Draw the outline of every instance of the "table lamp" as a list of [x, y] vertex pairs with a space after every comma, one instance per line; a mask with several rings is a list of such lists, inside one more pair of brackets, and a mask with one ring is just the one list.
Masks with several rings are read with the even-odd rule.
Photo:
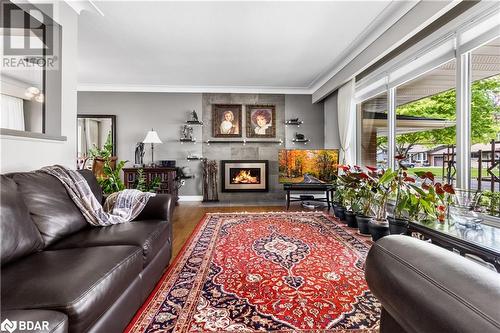
[[152, 159], [151, 166], [154, 166], [154, 144], [157, 143], [162, 143], [157, 133], [157, 132], [152, 129], [150, 132], [149, 130], [144, 140], [143, 141], [144, 144], [150, 143], [151, 145], [151, 157]]

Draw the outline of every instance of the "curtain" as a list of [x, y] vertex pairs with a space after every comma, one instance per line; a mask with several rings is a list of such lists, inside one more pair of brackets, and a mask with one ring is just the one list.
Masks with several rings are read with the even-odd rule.
[[338, 122], [340, 142], [341, 147], [340, 158], [341, 163], [352, 165], [354, 161], [354, 144], [353, 140], [356, 110], [354, 101], [355, 83], [353, 79], [347, 83], [340, 88], [339, 88], [337, 100], [338, 112]]
[[17, 130], [24, 131], [25, 129], [24, 113], [23, 108], [23, 99], [3, 94], [0, 94], [0, 126], [1, 128]]

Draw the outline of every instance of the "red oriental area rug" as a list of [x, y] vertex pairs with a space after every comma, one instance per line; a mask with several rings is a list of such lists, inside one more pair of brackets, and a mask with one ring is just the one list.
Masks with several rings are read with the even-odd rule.
[[377, 332], [381, 306], [368, 289], [363, 269], [370, 242], [326, 214], [306, 212], [242, 213], [207, 214], [148, 300], [129, 325], [126, 332], [260, 331], [292, 331]]

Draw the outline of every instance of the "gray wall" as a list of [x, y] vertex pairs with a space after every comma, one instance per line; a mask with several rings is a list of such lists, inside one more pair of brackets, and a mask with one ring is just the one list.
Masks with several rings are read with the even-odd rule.
[[[155, 145], [155, 161], [173, 159], [177, 161], [177, 167], [189, 166], [198, 178], [186, 180], [186, 185], [180, 189], [180, 195], [201, 195], [201, 183], [200, 162], [185, 160], [190, 152], [202, 155], [202, 144], [180, 143], [179, 139], [182, 126], [189, 117], [191, 110], [195, 110], [201, 118], [201, 94], [183, 93], [135, 93], [113, 92], [78, 92], [78, 114], [105, 114], [116, 115], [117, 141], [117, 155], [120, 160], [128, 160], [127, 166], [132, 166], [134, 162], [134, 154], [136, 143], [143, 140], [148, 130], [155, 129], [163, 143]], [[144, 163], [151, 163], [151, 152], [150, 145], [146, 145]], [[195, 127], [194, 134], [197, 139], [201, 139], [201, 127]]]
[[[78, 92], [78, 114], [111, 114], [117, 116], [117, 154], [119, 159], [131, 161], [126, 165], [132, 166], [134, 159], [134, 151], [136, 143], [142, 141], [147, 131], [153, 128], [157, 131], [164, 144], [155, 145], [155, 160], [175, 159], [178, 166], [189, 166], [198, 178], [186, 180], [186, 184], [180, 191], [181, 196], [202, 196], [200, 161], [186, 161], [187, 153], [195, 153], [214, 160], [233, 159], [264, 159], [270, 162], [270, 192], [265, 194], [261, 193], [221, 193], [220, 200], [239, 201], [251, 200], [254, 202], [284, 199], [282, 188], [278, 181], [278, 166], [277, 161], [279, 149], [287, 148], [308, 149], [321, 149], [324, 145], [324, 111], [322, 103], [312, 104], [310, 95], [254, 94], [203, 94], [181, 93], [137, 93], [115, 92]], [[190, 110], [196, 110], [199, 116], [204, 122], [204, 127], [194, 127], [194, 135], [199, 141], [212, 139], [211, 104], [230, 104], [275, 104], [277, 115], [277, 138], [268, 140], [284, 139], [285, 145], [274, 143], [255, 144], [247, 143], [244, 147], [241, 143], [205, 145], [200, 142], [196, 144], [186, 143], [182, 144], [178, 141], [182, 125], [188, 119]], [[311, 140], [307, 145], [299, 144], [294, 145], [290, 142], [297, 130]], [[293, 126], [285, 129], [284, 120], [297, 117], [305, 121], [300, 128]], [[145, 162], [150, 163], [150, 147], [146, 146]], [[245, 118], [242, 125], [244, 139], [245, 136]]]
[[[294, 118], [299, 118], [305, 122], [299, 127], [289, 125], [285, 127], [286, 139], [286, 143], [285, 147], [289, 149], [320, 149], [324, 148], [324, 133], [323, 129], [324, 115], [324, 107], [322, 102], [316, 104], [312, 104], [311, 99], [311, 95], [285, 95], [285, 116], [286, 120]], [[296, 132], [303, 134], [311, 141], [306, 144], [298, 143], [294, 144], [292, 141]]]
[[324, 148], [331, 149], [340, 149], [340, 139], [338, 129], [338, 125], [337, 92], [335, 92], [327, 98], [324, 102]]

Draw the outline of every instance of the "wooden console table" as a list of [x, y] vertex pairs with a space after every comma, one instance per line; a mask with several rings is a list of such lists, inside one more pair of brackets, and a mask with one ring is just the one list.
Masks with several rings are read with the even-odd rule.
[[432, 243], [464, 256], [470, 255], [475, 256], [495, 266], [496, 270], [500, 273], [500, 228], [484, 224], [481, 225], [480, 229], [476, 229], [466, 228], [457, 224], [450, 225], [447, 223], [442, 224], [438, 222], [428, 224], [419, 222], [410, 222], [409, 227], [409, 234], [415, 237], [422, 238], [426, 240], [430, 240]]
[[284, 189], [286, 192], [286, 201], [287, 209], [288, 211], [291, 202], [300, 201], [304, 201], [299, 197], [292, 197], [290, 193], [294, 191], [297, 192], [325, 192], [325, 197], [321, 198], [316, 198], [309, 200], [305, 201], [311, 201], [326, 202], [329, 210], [331, 206], [331, 200], [333, 200], [333, 195], [334, 189], [333, 185], [329, 184], [299, 183], [301, 184], [284, 184]]
[[[144, 175], [146, 179], [146, 183], [152, 182], [155, 178], [159, 177], [161, 181], [159, 189], [158, 188], [157, 193], [164, 193], [171, 194], [175, 203], [177, 204], [178, 198], [178, 192], [176, 168], [162, 167], [143, 167]], [[137, 170], [140, 168], [123, 168], [124, 175], [124, 179], [125, 187], [129, 189], [135, 187], [137, 183]]]

